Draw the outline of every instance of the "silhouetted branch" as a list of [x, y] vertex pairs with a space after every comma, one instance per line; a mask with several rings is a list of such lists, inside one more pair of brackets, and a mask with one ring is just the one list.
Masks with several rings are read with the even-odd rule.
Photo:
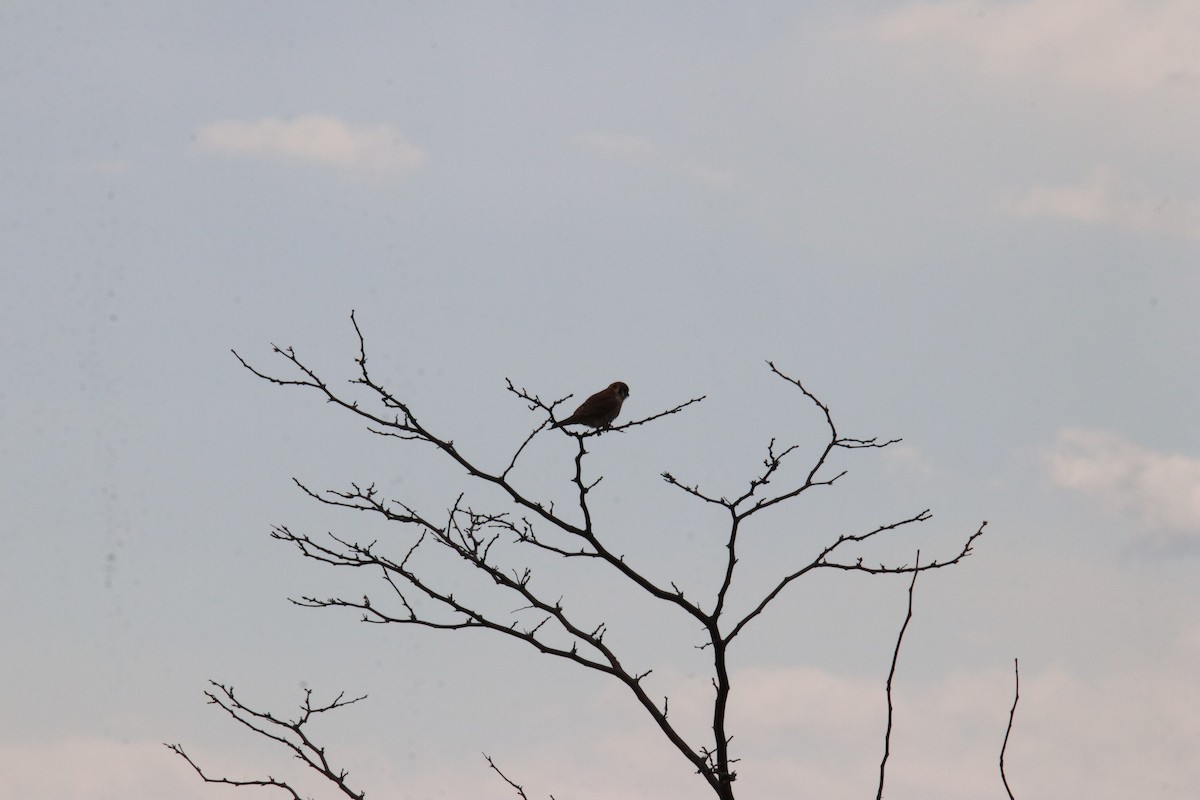
[[[300, 716], [294, 720], [281, 719], [268, 712], [254, 710], [236, 698], [232, 687], [209, 681], [214, 690], [205, 692], [210, 704], [216, 704], [243, 726], [291, 751], [292, 755], [322, 776], [346, 796], [358, 800], [363, 800], [365, 793], [352, 790], [346, 781], [348, 774], [347, 770], [334, 768], [327, 759], [325, 748], [315, 744], [304, 729], [315, 715], [341, 708], [365, 699], [365, 695], [347, 700], [340, 694], [330, 703], [320, 706], [313, 706], [311, 690], [306, 690]], [[287, 782], [270, 776], [263, 779], [236, 779], [210, 776], [189, 756], [179, 744], [164, 744], [186, 761], [205, 782], [242, 787], [272, 787], [287, 792], [293, 800], [303, 800], [297, 790]]]
[[1002, 746], [1000, 753], [999, 762], [1000, 773], [1005, 790], [1010, 800], [1015, 800], [1008, 783], [1005, 771], [1005, 757], [1007, 746], [1012, 729], [1019, 696], [1019, 660], [1014, 657], [1014, 697]]
[[920, 553], [918, 549], [916, 556], [909, 587], [906, 614], [897, 638], [886, 683], [887, 718], [884, 742], [884, 750], [880, 766], [877, 800], [882, 800], [885, 781], [885, 774], [886, 766], [890, 753], [890, 744], [893, 725], [893, 712], [892, 687], [897, 663], [904, 635], [912, 617], [913, 595], [916, 581], [920, 571], [919, 567]]
[[[702, 396], [690, 399], [671, 408], [640, 419], [632, 420], [623, 424], [611, 426], [606, 430], [615, 431], [622, 431], [634, 427], [640, 426], [667, 416], [677, 414], [687, 407], [700, 402], [706, 399], [706, 394]], [[584, 435], [597, 435], [606, 429], [599, 429]]]
[[680, 482], [669, 472], [662, 472], [661, 477], [669, 484], [675, 486], [687, 493], [709, 503], [719, 505], [727, 508], [731, 505], [725, 497], [717, 498], [706, 495], [700, 490], [698, 486], [692, 486], [686, 485]]
[[953, 557], [942, 561], [934, 560], [924, 565], [885, 565], [871, 566], [864, 564], [862, 557], [850, 564], [828, 560], [835, 550], [846, 542], [862, 542], [881, 533], [889, 532], [910, 524], [926, 521], [931, 518], [929, 511], [925, 510], [911, 517], [892, 523], [881, 525], [863, 534], [839, 536], [833, 543], [825, 547], [813, 561], [792, 573], [783, 577], [770, 592], [765, 595], [758, 604], [735, 625], [725, 639], [731, 640], [752, 620], [764, 611], [767, 607], [789, 584], [815, 569], [830, 568], [845, 571], [855, 571], [871, 574], [903, 574], [939, 569], [956, 564], [972, 553], [972, 544], [983, 532], [987, 524], [983, 522], [977, 530], [968, 537], [960, 551]]
[[553, 417], [553, 412], [556, 407], [572, 397], [570, 394], [560, 399], [547, 403], [543, 402], [538, 396], [529, 392], [523, 388], [516, 388], [510, 379], [506, 379], [507, 389], [518, 397], [527, 401], [530, 410], [544, 410], [549, 417], [535, 428], [518, 448], [513, 455], [508, 465], [501, 474], [501, 478], [506, 479], [511, 471], [515, 468], [519, 456], [533, 439], [550, 424]]
[[[506, 783], [516, 791], [521, 800], [529, 800], [522, 786], [517, 784], [512, 780], [497, 766], [492, 758], [486, 753], [482, 753], [490, 768]], [[550, 800], [555, 800], [553, 795], [549, 795]]]

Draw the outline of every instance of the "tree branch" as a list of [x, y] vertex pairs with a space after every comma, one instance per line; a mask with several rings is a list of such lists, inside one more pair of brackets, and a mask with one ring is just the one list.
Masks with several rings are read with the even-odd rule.
[[506, 776], [498, 767], [493, 760], [487, 753], [482, 753], [489, 766], [497, 775], [516, 791], [521, 800], [529, 800], [526, 795], [522, 786], [517, 784]]
[[726, 637], [727, 641], [731, 640], [741, 632], [749, 622], [762, 613], [766, 608], [789, 584], [815, 569], [826, 568], [875, 574], [903, 574], [939, 569], [956, 564], [972, 553], [972, 544], [983, 532], [987, 524], [983, 522], [977, 530], [968, 537], [961, 550], [953, 557], [942, 561], [934, 560], [925, 565], [871, 566], [864, 564], [860, 557], [854, 563], [830, 562], [829, 558], [837, 548], [848, 542], [862, 542], [879, 534], [892, 531], [907, 525], [928, 520], [932, 517], [927, 509], [913, 516], [893, 523], [881, 525], [866, 533], [855, 535], [841, 535], [831, 544], [825, 547], [813, 561], [781, 579], [771, 591], [747, 614], [733, 628]]
[[1015, 800], [1012, 792], [1009, 786], [1005, 772], [1005, 757], [1007, 746], [1012, 729], [1019, 696], [1019, 660], [1014, 657], [1014, 697], [1012, 706], [1010, 710], [1007, 727], [999, 757], [999, 767], [1003, 785], [1010, 800]]
[[[568, 521], [551, 510], [552, 506], [530, 499], [508, 480], [508, 468], [497, 474], [478, 466], [460, 452], [451, 440], [440, 438], [420, 423], [411, 407], [393, 395], [370, 376], [367, 365], [365, 339], [353, 311], [351, 319], [358, 340], [359, 352], [356, 362], [359, 367], [359, 377], [352, 379], [350, 383], [362, 386], [374, 394], [385, 408], [397, 412], [391, 419], [364, 409], [359, 403], [340, 396], [310, 368], [301, 361], [292, 348], [272, 347], [274, 352], [282, 356], [304, 376], [303, 380], [280, 379], [258, 370], [233, 351], [240, 363], [253, 374], [276, 385], [312, 388], [324, 395], [328, 401], [366, 420], [373, 432], [408, 440], [422, 441], [432, 445], [446, 455], [471, 477], [499, 487], [517, 505], [526, 509], [566, 534], [582, 538], [595, 550], [595, 555], [642, 589], [658, 599], [676, 605], [696, 619], [700, 619], [701, 611], [677, 593], [656, 585], [627, 563], [623, 557], [611, 552], [596, 539], [585, 518], [583, 526]], [[641, 425], [677, 412], [705, 398], [692, 399], [659, 413], [607, 430], [620, 430]], [[529, 400], [534, 396], [522, 390], [514, 390], [517, 395]], [[582, 438], [592, 434], [579, 434], [582, 450]], [[515, 463], [516, 455], [509, 464]]]
[[918, 549], [908, 591], [907, 611], [898, 635], [886, 683], [887, 719], [884, 743], [884, 751], [880, 766], [877, 800], [882, 800], [885, 781], [885, 774], [886, 766], [890, 753], [890, 741], [893, 725], [893, 713], [892, 688], [897, 663], [904, 635], [912, 617], [913, 595], [916, 581], [920, 571], [919, 566], [920, 553]]
[[[347, 700], [340, 694], [331, 702], [322, 706], [313, 706], [311, 690], [306, 690], [300, 716], [294, 720], [283, 720], [267, 712], [254, 710], [236, 698], [232, 687], [209, 681], [214, 690], [204, 692], [210, 703], [219, 706], [241, 725], [258, 734], [283, 746], [298, 759], [331, 783], [343, 794], [355, 800], [363, 800], [365, 793], [353, 791], [347, 783], [348, 771], [332, 767], [326, 756], [325, 748], [315, 744], [303, 728], [313, 716], [344, 707], [365, 699], [365, 695]], [[288, 793], [293, 800], [303, 800], [297, 790], [287, 782], [269, 776], [264, 779], [236, 779], [210, 776], [189, 756], [179, 744], [163, 744], [188, 763], [205, 782], [223, 784], [240, 787], [273, 787]]]

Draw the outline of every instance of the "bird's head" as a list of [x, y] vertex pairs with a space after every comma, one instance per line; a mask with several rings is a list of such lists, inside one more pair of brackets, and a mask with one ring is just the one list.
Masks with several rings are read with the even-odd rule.
[[626, 383], [618, 381], [613, 383], [609, 386], [609, 390], [623, 402], [628, 397], [630, 393], [629, 387]]

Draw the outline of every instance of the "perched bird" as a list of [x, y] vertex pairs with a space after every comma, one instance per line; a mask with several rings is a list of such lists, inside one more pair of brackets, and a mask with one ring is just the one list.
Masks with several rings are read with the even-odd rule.
[[566, 425], [580, 424], [595, 428], [608, 427], [620, 412], [623, 403], [630, 393], [628, 384], [618, 381], [587, 398], [570, 417], [556, 423], [552, 427], [558, 428]]

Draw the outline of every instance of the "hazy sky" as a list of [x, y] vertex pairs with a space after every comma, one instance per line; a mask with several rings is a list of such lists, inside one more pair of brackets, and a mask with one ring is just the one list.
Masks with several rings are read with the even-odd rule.
[[[371, 696], [314, 731], [369, 798], [514, 798], [479, 755], [486, 750], [535, 798], [683, 800], [708, 791], [619, 686], [494, 637], [359, 624], [356, 614], [295, 608], [287, 597], [381, 592], [379, 577], [324, 569], [268, 536], [272, 524], [366, 539], [402, 536], [372, 520], [316, 506], [290, 480], [333, 489], [367, 481], [437, 517], [465, 484], [427, 449], [382, 440], [313, 395], [269, 386], [239, 367], [229, 348], [272, 370], [270, 343], [289, 345], [338, 386], [355, 374], [354, 309], [377, 374], [431, 426], [488, 466], [502, 464], [540, 419], [504, 390], [505, 377], [551, 398], [627, 381], [631, 419], [705, 393], [705, 403], [650, 426], [592, 440], [598, 530], [632, 564], [701, 595], [722, 563], [723, 518], [660, 481], [664, 469], [719, 494], [740, 494], [773, 437], [811, 453], [823, 433], [821, 416], [763, 363], [770, 358], [828, 402], [844, 435], [903, 437], [891, 450], [837, 453], [838, 485], [764, 518], [744, 533], [740, 603], [837, 536], [932, 508], [933, 520], [866, 551], [868, 559], [949, 556], [984, 519], [988, 530], [964, 564], [923, 576], [898, 671], [890, 798], [1004, 798], [996, 764], [1020, 657], [1022, 694], [1006, 766], [1017, 797], [1200, 797], [1200, 157], [1200, 5], [1191, 0], [949, 0], [942, 2], [693, 3], [7, 2], [0, 6], [0, 327], [3, 557], [0, 561], [0, 795], [24, 800], [218, 798], [238, 793], [206, 786], [160, 743], [181, 741], [211, 771], [242, 778], [289, 774], [293, 764], [203, 704], [207, 678], [233, 683], [247, 701], [290, 715], [306, 688]], [[741, 796], [782, 800], [873, 797], [885, 711], [883, 687], [908, 580], [837, 574], [798, 582], [735, 647], [732, 722]], [[695, 700], [708, 687], [699, 633], [610, 580], [581, 580], [565, 600], [601, 621], [683, 723], [704, 729]], [[573, 441], [558, 434], [539, 436], [523, 456], [522, 480], [567, 497]]]

